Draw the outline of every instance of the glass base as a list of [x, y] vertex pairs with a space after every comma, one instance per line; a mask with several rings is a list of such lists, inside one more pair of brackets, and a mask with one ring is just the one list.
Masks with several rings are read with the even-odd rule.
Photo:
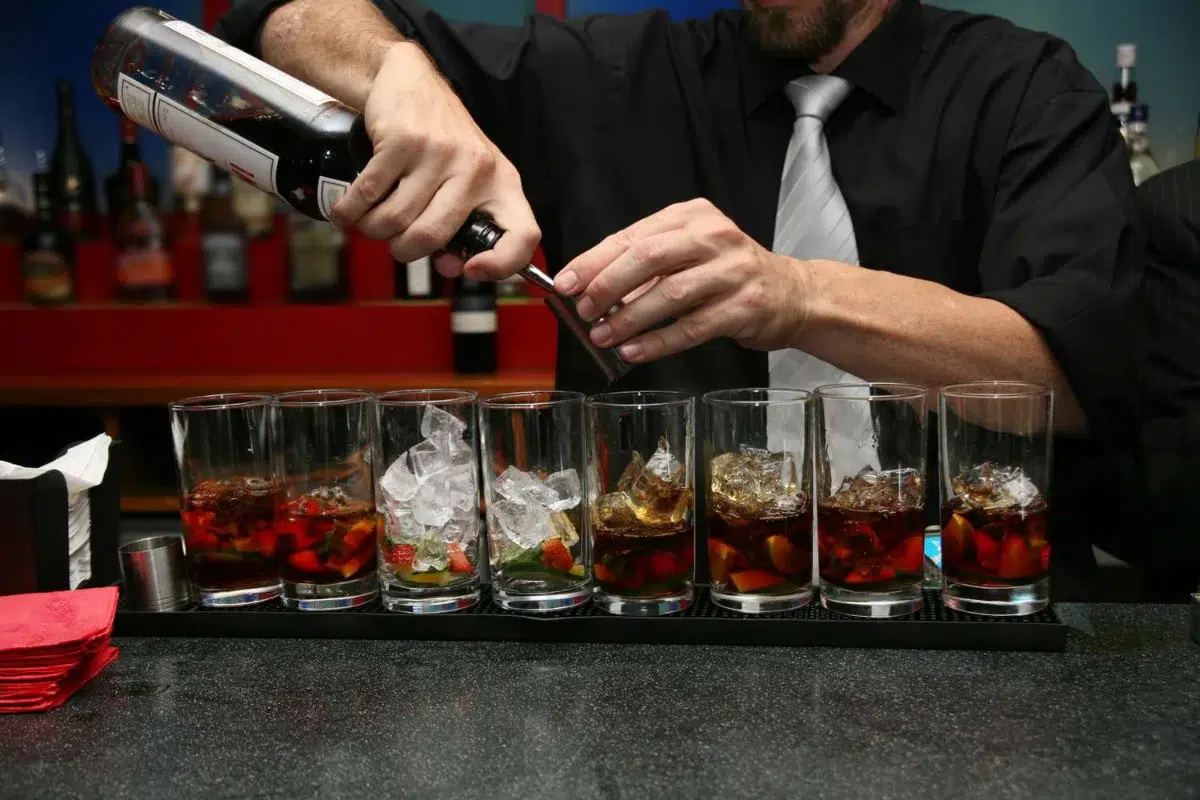
[[714, 589], [710, 593], [712, 602], [719, 607], [744, 614], [766, 614], [783, 612], [804, 607], [810, 603], [812, 596], [811, 586], [801, 591], [782, 595], [746, 594], [724, 592]]
[[378, 594], [378, 586], [376, 574], [373, 574], [359, 578], [340, 582], [319, 584], [283, 581], [282, 604], [287, 608], [305, 611], [332, 611], [359, 607], [370, 603]]
[[597, 587], [593, 594], [593, 602], [596, 607], [610, 614], [628, 616], [662, 616], [678, 613], [690, 607], [694, 596], [693, 589], [689, 586], [678, 594], [655, 598], [632, 598], [612, 594]]
[[480, 598], [479, 580], [477, 576], [470, 580], [450, 586], [427, 589], [420, 589], [399, 583], [382, 580], [380, 588], [380, 595], [384, 608], [389, 611], [416, 614], [430, 614], [449, 613], [467, 609], [476, 605]]
[[514, 593], [493, 585], [492, 599], [495, 604], [504, 609], [517, 612], [538, 614], [556, 612], [578, 607], [587, 603], [591, 596], [591, 588], [586, 583], [566, 591], [534, 593]]
[[888, 619], [908, 616], [920, 610], [923, 602], [922, 590], [919, 584], [915, 584], [911, 587], [882, 592], [866, 592], [856, 591], [833, 585], [826, 581], [821, 585], [820, 594], [821, 605], [827, 610], [847, 616], [876, 619]]
[[281, 594], [282, 588], [281, 584], [277, 583], [272, 585], [245, 588], [229, 589], [221, 589], [197, 587], [193, 590], [199, 595], [201, 606], [208, 608], [226, 608], [248, 606], [262, 603], [277, 599]]
[[987, 587], [971, 585], [956, 582], [943, 575], [943, 602], [948, 607], [962, 612], [986, 616], [1023, 616], [1036, 613], [1048, 607], [1050, 600], [1049, 588], [1050, 582], [1048, 577], [1027, 585], [1011, 587]]

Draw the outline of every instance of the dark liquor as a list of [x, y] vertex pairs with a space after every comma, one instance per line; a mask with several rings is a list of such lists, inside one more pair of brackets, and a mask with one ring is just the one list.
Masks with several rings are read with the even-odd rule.
[[91, 229], [96, 211], [96, 191], [93, 167], [83, 147], [76, 124], [73, 90], [69, 82], [61, 80], [56, 83], [58, 114], [57, 139], [52, 153], [50, 170], [51, 196], [59, 226], [75, 237], [87, 237], [94, 233]]
[[201, 219], [202, 229], [200, 241], [207, 298], [212, 302], [245, 302], [248, 293], [247, 256], [247, 235], [245, 226], [233, 211], [233, 180], [228, 174], [213, 168], [209, 194], [204, 198]]
[[455, 279], [451, 311], [451, 325], [454, 368], [458, 374], [486, 374], [495, 372], [497, 364], [497, 316], [494, 284], [475, 281], [463, 276]]
[[33, 177], [35, 200], [35, 218], [33, 227], [22, 243], [21, 259], [26, 299], [30, 302], [41, 304], [61, 304], [71, 301], [73, 294], [73, 271], [74, 247], [70, 236], [58, 227], [53, 209], [50, 177], [46, 172], [46, 156], [42, 150], [36, 153], [37, 172]]
[[885, 592], [917, 585], [923, 580], [924, 560], [924, 509], [919, 506], [902, 506], [888, 510], [858, 510], [824, 501], [818, 507], [818, 560], [821, 581], [848, 590], [864, 592]]
[[[113, 224], [115, 233], [115, 222], [122, 208], [132, 201], [132, 183], [131, 168], [134, 163], [142, 164], [138, 139], [138, 126], [126, 117], [120, 116], [121, 145], [119, 165], [116, 171], [107, 177], [104, 182], [104, 188], [109, 217]], [[156, 208], [159, 203], [159, 187], [157, 179], [152, 175], [148, 175], [147, 187], [149, 200]]]
[[182, 516], [191, 581], [204, 590], [219, 591], [271, 586], [278, 583], [279, 571], [276, 559], [278, 542], [274, 527], [274, 516], [278, 492], [277, 487], [260, 478], [236, 478], [228, 481], [210, 480], [201, 482], [186, 496]]
[[959, 498], [954, 498], [942, 508], [942, 537], [943, 573], [947, 581], [977, 586], [1008, 587], [1032, 584], [1048, 576], [1051, 548], [1047, 535], [1046, 508], [1044, 502], [1028, 508], [1005, 508], [993, 510], [969, 507]]
[[129, 168], [131, 199], [122, 209], [117, 219], [116, 232], [117, 255], [115, 264], [118, 296], [123, 300], [131, 302], [144, 302], [170, 299], [173, 292], [174, 276], [162, 223], [148, 196], [148, 183], [145, 165], [136, 161]]
[[333, 583], [364, 577], [373, 573], [376, 567], [378, 518], [375, 510], [363, 505], [337, 505], [312, 496], [303, 496], [283, 506], [276, 521], [281, 556], [281, 573], [285, 580], [298, 583]]
[[803, 513], [783, 518], [752, 519], [718, 514], [710, 514], [708, 548], [712, 589], [727, 592], [778, 595], [793, 594], [807, 590], [811, 586], [812, 564], [812, 511], [806, 507]]

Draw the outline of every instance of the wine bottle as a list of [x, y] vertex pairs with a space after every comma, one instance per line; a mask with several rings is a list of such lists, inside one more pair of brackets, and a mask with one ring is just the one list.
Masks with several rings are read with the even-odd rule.
[[12, 180], [7, 167], [7, 159], [2, 140], [0, 140], [0, 245], [16, 245], [20, 243], [28, 225], [25, 209], [24, 196], [17, 184]]
[[[130, 168], [133, 163], [142, 163], [138, 138], [138, 127], [133, 121], [121, 115], [120, 120], [120, 134], [121, 146], [118, 168], [104, 180], [104, 190], [108, 213], [114, 225], [122, 206], [130, 201], [132, 193]], [[159, 183], [153, 175], [148, 175], [148, 198], [156, 208], [159, 203]]]
[[119, 212], [116, 228], [116, 274], [118, 295], [123, 300], [131, 302], [150, 302], [170, 299], [173, 292], [174, 278], [164, 230], [156, 210], [149, 200], [147, 170], [142, 162], [134, 162], [129, 168], [131, 198]]
[[396, 286], [396, 297], [400, 299], [415, 300], [431, 299], [440, 296], [437, 284], [438, 274], [433, 270], [431, 257], [424, 257], [408, 263], [395, 262]]
[[243, 302], [248, 298], [247, 249], [247, 233], [245, 225], [233, 211], [233, 182], [230, 175], [212, 167], [210, 191], [203, 201], [201, 216], [201, 236], [200, 241], [206, 294], [210, 302], [225, 303]]
[[497, 318], [495, 288], [492, 283], [480, 282], [461, 276], [455, 279], [451, 310], [451, 325], [454, 371], [460, 374], [486, 374], [495, 372], [497, 365]]
[[73, 90], [69, 82], [60, 79], [56, 84], [58, 111], [57, 137], [51, 158], [50, 175], [51, 196], [60, 227], [80, 238], [91, 237], [96, 205], [96, 194], [93, 167], [83, 147], [76, 123]]
[[[93, 59], [93, 81], [96, 91], [112, 107], [175, 144], [192, 151], [261, 190], [277, 195], [298, 212], [316, 220], [330, 219], [331, 210], [372, 155], [372, 145], [359, 115], [332, 97], [182, 21], [154, 8], [138, 7], [121, 13], [104, 32]], [[465, 258], [492, 247], [503, 232], [487, 218], [474, 213], [446, 247]]]
[[35, 200], [34, 225], [22, 243], [21, 258], [25, 295], [28, 302], [40, 304], [60, 304], [69, 302], [73, 295], [73, 270], [74, 246], [71, 238], [58, 225], [53, 207], [51, 177], [47, 170], [47, 159], [44, 151], [37, 151], [36, 156], [36, 172], [33, 176]]

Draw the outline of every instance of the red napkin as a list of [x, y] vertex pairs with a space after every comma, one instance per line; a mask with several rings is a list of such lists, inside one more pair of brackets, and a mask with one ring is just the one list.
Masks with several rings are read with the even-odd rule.
[[109, 644], [119, 591], [114, 587], [0, 597], [0, 713], [49, 710], [58, 706], [117, 657], [118, 649]]

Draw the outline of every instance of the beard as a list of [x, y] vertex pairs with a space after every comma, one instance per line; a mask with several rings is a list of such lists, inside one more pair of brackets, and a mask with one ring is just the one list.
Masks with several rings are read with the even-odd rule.
[[810, 63], [817, 61], [830, 53], [844, 38], [848, 24], [869, 0], [804, 0], [799, 4], [807, 7], [762, 8], [756, 0], [741, 0], [748, 16], [750, 34], [759, 47], [768, 54], [795, 57]]

